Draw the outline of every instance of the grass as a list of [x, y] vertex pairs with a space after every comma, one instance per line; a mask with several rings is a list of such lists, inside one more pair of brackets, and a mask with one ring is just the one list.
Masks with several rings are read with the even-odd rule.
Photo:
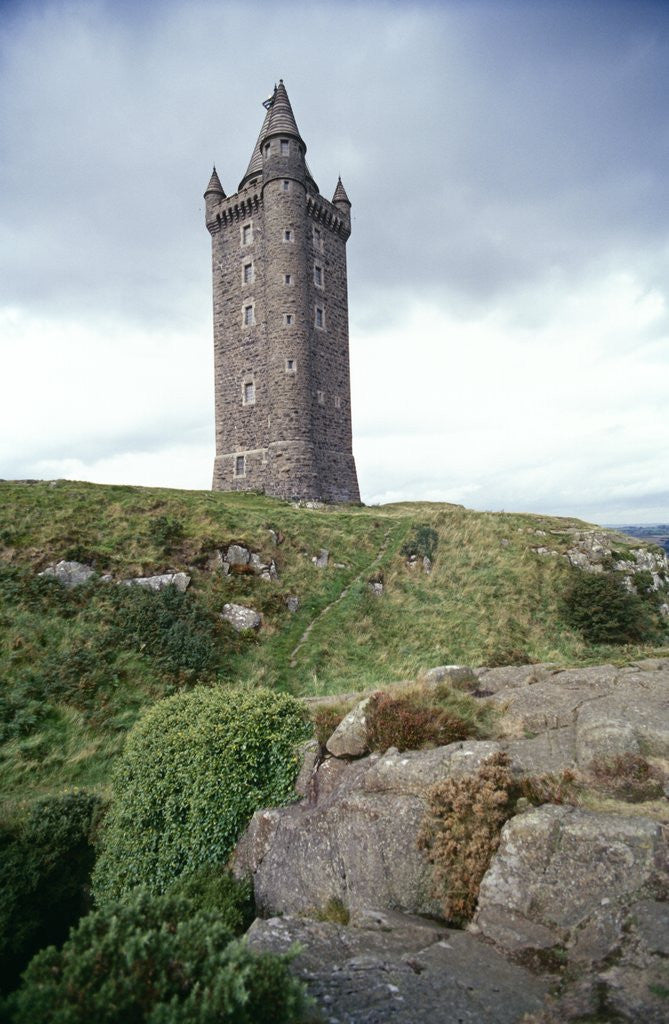
[[[379, 689], [438, 664], [506, 664], [516, 661], [550, 661], [565, 665], [633, 661], [668, 649], [590, 644], [561, 620], [560, 599], [569, 573], [565, 559], [536, 554], [541, 545], [564, 553], [574, 540], [570, 531], [588, 528], [580, 521], [537, 516], [474, 512], [452, 504], [406, 503], [367, 508], [349, 506], [310, 510], [258, 495], [112, 486], [59, 481], [34, 483], [0, 482], [0, 727], [0, 799], [5, 806], [74, 784], [104, 789], [124, 736], [144, 706], [199, 681], [218, 686], [268, 686], [302, 696], [337, 694]], [[83, 561], [116, 580], [174, 570], [188, 572], [193, 581], [185, 597], [154, 595], [98, 582], [70, 591], [35, 574], [61, 559]], [[215, 553], [233, 542], [243, 543], [277, 565], [279, 580], [267, 583], [252, 575], [225, 575], [213, 568]], [[225, 601], [251, 605], [264, 615], [260, 635], [238, 635], [218, 617]], [[422, 535], [434, 543], [432, 573], [408, 565], [403, 551]], [[616, 535], [615, 548], [622, 557], [641, 542]], [[331, 553], [327, 569], [317, 569], [311, 558], [325, 547]], [[289, 594], [300, 596], [299, 609], [292, 616], [284, 603]], [[383, 596], [372, 594], [369, 579], [383, 578]]]

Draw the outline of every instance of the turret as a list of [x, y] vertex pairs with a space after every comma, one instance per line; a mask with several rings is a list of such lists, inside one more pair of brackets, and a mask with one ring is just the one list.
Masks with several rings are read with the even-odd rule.
[[204, 193], [204, 197], [206, 206], [206, 219], [208, 223], [213, 218], [213, 210], [220, 201], [226, 197], [214, 164], [210, 180]]
[[331, 202], [347, 216], [350, 215], [351, 204], [344, 187], [340, 176]]

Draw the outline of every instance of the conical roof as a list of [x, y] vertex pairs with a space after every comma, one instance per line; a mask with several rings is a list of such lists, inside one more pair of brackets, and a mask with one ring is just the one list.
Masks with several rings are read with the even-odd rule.
[[204, 194], [205, 197], [211, 193], [219, 194], [223, 197], [225, 197], [225, 193], [222, 186], [215, 167], [215, 164], [207, 187]]
[[261, 146], [266, 133], [270, 118], [272, 108], [269, 107], [266, 114], [247, 169], [239, 185], [240, 189], [246, 181], [253, 176], [261, 173], [263, 165], [262, 158]]
[[341, 177], [340, 176], [333, 196], [332, 203], [335, 204], [342, 202], [350, 206], [352, 206], [342, 183]]
[[271, 106], [269, 108], [269, 121], [265, 133], [265, 137], [280, 134], [294, 135], [302, 141], [283, 81], [281, 79], [275, 88]]

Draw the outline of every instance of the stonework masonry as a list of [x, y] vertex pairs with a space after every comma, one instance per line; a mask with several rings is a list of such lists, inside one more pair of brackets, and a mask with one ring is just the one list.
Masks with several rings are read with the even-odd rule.
[[215, 168], [205, 194], [207, 227], [212, 237], [213, 306], [215, 367], [216, 450], [213, 479], [214, 490], [252, 490], [287, 499], [312, 499], [330, 502], [359, 502], [359, 491], [352, 449], [348, 322], [346, 243], [351, 231], [350, 203], [340, 179], [331, 202], [320, 195], [305, 160], [306, 147], [298, 131], [285, 87], [281, 81], [266, 104], [267, 112], [247, 170], [235, 195], [226, 196]]

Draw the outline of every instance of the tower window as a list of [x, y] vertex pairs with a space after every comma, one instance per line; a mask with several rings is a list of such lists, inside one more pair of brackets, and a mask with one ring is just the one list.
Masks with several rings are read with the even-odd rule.
[[254, 272], [253, 263], [251, 262], [243, 265], [243, 283], [247, 284], [253, 282], [254, 278]]
[[292, 230], [288, 229], [284, 229], [284, 241], [289, 242], [293, 240], [293, 235]]
[[243, 405], [251, 405], [255, 404], [255, 385], [253, 381], [246, 381], [243, 385]]
[[286, 373], [296, 373], [296, 360], [293, 358], [287, 358], [285, 362], [285, 367]]
[[243, 309], [243, 320], [244, 326], [250, 326], [255, 323], [254, 316], [254, 308], [252, 304], [248, 305], [245, 305]]
[[239, 477], [241, 476], [245, 476], [245, 455], [237, 455], [235, 461], [235, 476]]
[[292, 284], [292, 275], [288, 273], [284, 275], [284, 282], [287, 286]]
[[315, 327], [323, 329], [325, 324], [325, 319], [324, 310], [320, 307], [317, 306], [315, 309]]
[[245, 245], [252, 243], [252, 224], [247, 224], [242, 226], [241, 236], [242, 244]]
[[291, 326], [293, 323], [293, 314], [292, 314], [286, 313], [288, 314], [284, 314], [284, 324], [287, 326]]
[[288, 192], [290, 189], [290, 183], [289, 179], [284, 179], [282, 183], [282, 188], [283, 192]]
[[314, 245], [317, 250], [322, 250], [322, 233], [320, 229], [314, 226], [313, 229], [313, 237]]
[[289, 141], [282, 139], [280, 142], [280, 151], [282, 156], [288, 156], [290, 151]]
[[267, 142], [264, 148], [265, 156], [268, 156], [270, 152], [271, 147], [269, 142]]
[[319, 405], [324, 405], [325, 401], [325, 397], [324, 392], [325, 391], [319, 390], [317, 392], [317, 400]]
[[323, 268], [319, 265], [314, 265], [314, 280], [315, 284], [319, 287], [323, 287]]
[[339, 395], [335, 395], [334, 398], [334, 405], [336, 409], [341, 409], [341, 398]]

